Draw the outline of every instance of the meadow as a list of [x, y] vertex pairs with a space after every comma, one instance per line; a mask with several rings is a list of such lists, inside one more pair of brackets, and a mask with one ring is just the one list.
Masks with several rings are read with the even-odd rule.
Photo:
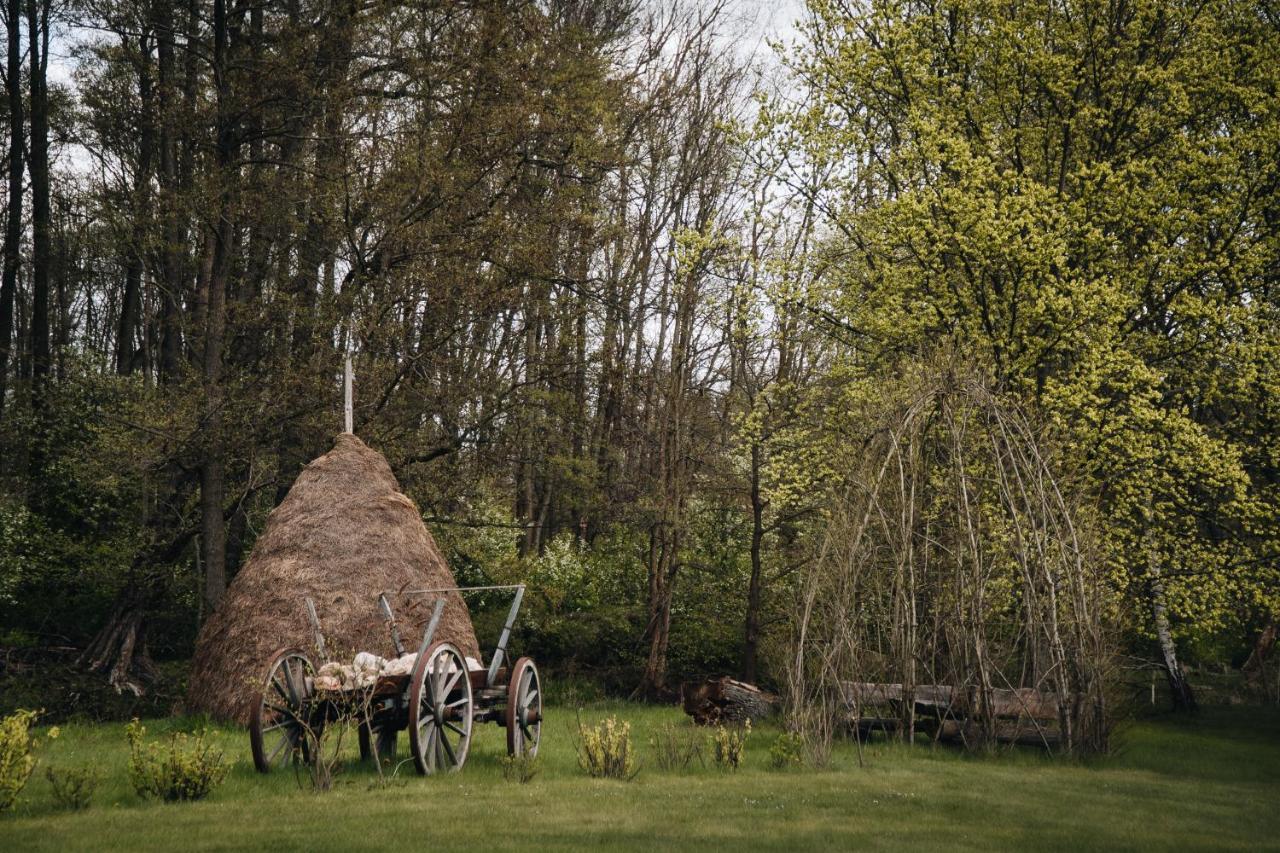
[[[441, 850], [670, 849], [790, 849], [1105, 850], [1280, 849], [1280, 714], [1274, 709], [1212, 708], [1191, 719], [1160, 717], [1129, 722], [1118, 730], [1113, 754], [1082, 764], [1021, 749], [974, 757], [943, 747], [868, 742], [860, 754], [852, 742], [838, 744], [830, 768], [772, 769], [768, 751], [780, 732], [765, 725], [750, 734], [744, 767], [733, 773], [695, 760], [687, 771], [661, 771], [651, 741], [663, 725], [689, 726], [678, 709], [615, 702], [549, 709], [538, 776], [524, 784], [504, 776], [502, 730], [481, 726], [462, 772], [419, 779], [406, 764], [398, 777], [382, 785], [371, 765], [345, 766], [334, 789], [319, 795], [291, 771], [262, 776], [253, 769], [244, 732], [233, 727], [211, 727], [210, 736], [235, 764], [227, 780], [204, 801], [171, 805], [142, 799], [129, 787], [124, 726], [113, 724], [64, 724], [53, 739], [40, 728], [39, 766], [14, 811], [0, 817], [0, 850], [211, 850], [261, 848], [296, 850], [426, 849]], [[630, 721], [642, 761], [632, 782], [590, 779], [578, 768], [574, 733], [577, 714], [586, 722], [612, 715]], [[73, 812], [58, 808], [43, 769], [91, 766], [103, 776], [89, 809]], [[147, 721], [149, 736], [196, 729], [203, 721], [179, 718]]]

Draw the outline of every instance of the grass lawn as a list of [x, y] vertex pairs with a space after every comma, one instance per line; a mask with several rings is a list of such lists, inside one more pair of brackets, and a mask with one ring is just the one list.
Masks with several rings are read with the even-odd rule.
[[[315, 850], [408, 849], [506, 849], [530, 851], [591, 846], [628, 849], [794, 849], [801, 848], [980, 849], [1280, 849], [1280, 712], [1255, 709], [1208, 710], [1193, 722], [1165, 719], [1128, 724], [1118, 736], [1116, 754], [1084, 765], [1052, 760], [1026, 751], [972, 759], [945, 748], [870, 745], [861, 768], [852, 744], [841, 745], [831, 769], [774, 771], [766, 765], [776, 729], [760, 728], [750, 737], [745, 768], [734, 774], [710, 768], [668, 773], [658, 771], [648, 744], [651, 731], [665, 722], [687, 725], [678, 710], [615, 703], [588, 708], [584, 721], [613, 713], [631, 721], [646, 764], [632, 783], [589, 779], [576, 768], [571, 710], [551, 707], [544, 730], [542, 772], [528, 785], [503, 779], [503, 732], [495, 726], [481, 726], [463, 772], [421, 780], [408, 767], [405, 782], [375, 789], [373, 768], [350, 767], [335, 790], [320, 796], [301, 789], [289, 771], [262, 776], [253, 771], [245, 733], [234, 729], [216, 730], [216, 739], [237, 762], [227, 781], [204, 802], [171, 805], [142, 801], [128, 786], [123, 725], [63, 726], [56, 741], [42, 737], [40, 764], [14, 812], [0, 816], [0, 850], [120, 849], [185, 851], [248, 848]], [[104, 776], [90, 809], [77, 813], [58, 811], [42, 768], [95, 765]], [[188, 720], [159, 720], [148, 723], [148, 735], [192, 726]]]

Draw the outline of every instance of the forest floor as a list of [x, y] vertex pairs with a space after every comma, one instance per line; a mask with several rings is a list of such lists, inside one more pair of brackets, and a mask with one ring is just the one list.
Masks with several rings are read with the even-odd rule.
[[[210, 850], [256, 848], [317, 850], [428, 849], [436, 850], [659, 849], [832, 849], [1063, 850], [1280, 849], [1280, 711], [1254, 708], [1208, 709], [1191, 721], [1161, 718], [1130, 722], [1118, 732], [1114, 754], [1084, 763], [1052, 759], [1027, 750], [973, 758], [942, 747], [866, 744], [861, 765], [853, 743], [839, 744], [830, 769], [770, 770], [769, 751], [778, 730], [758, 727], [748, 742], [745, 766], [735, 774], [712, 767], [659, 771], [649, 739], [664, 724], [689, 725], [678, 710], [603, 702], [581, 711], [584, 722], [613, 714], [630, 721], [643, 766], [632, 782], [588, 779], [576, 765], [573, 710], [551, 707], [544, 729], [541, 773], [526, 785], [504, 779], [502, 730], [481, 725], [463, 772], [421, 779], [407, 766], [407, 778], [379, 788], [372, 766], [347, 768], [333, 791], [317, 796], [288, 771], [262, 776], [254, 772], [244, 732], [233, 728], [213, 729], [212, 737], [236, 763], [227, 780], [203, 802], [166, 805], [142, 800], [129, 787], [123, 725], [63, 725], [56, 740], [40, 729], [40, 764], [13, 812], [0, 816], [0, 850]], [[43, 772], [47, 768], [97, 767], [103, 776], [91, 806], [80, 812], [59, 811]], [[192, 720], [149, 720], [148, 737], [193, 727]]]

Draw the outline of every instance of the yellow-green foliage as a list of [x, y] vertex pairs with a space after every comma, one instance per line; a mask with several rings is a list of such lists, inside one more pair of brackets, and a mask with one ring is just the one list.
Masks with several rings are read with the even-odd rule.
[[631, 723], [624, 721], [619, 723], [615, 716], [610, 717], [594, 725], [585, 725], [579, 720], [577, 748], [579, 766], [592, 777], [630, 780], [638, 772], [631, 737]]
[[741, 726], [729, 726], [717, 725], [712, 737], [713, 758], [716, 766], [723, 769], [736, 771], [744, 761], [746, 744], [751, 732], [751, 723], [749, 719]]
[[230, 768], [222, 753], [206, 743], [203, 730], [193, 736], [175, 732], [165, 744], [154, 743], [143, 744], [146, 728], [135, 718], [126, 728], [130, 748], [129, 771], [130, 782], [140, 796], [157, 798], [169, 802], [201, 799], [224, 780]]
[[27, 783], [36, 763], [32, 750], [34, 744], [30, 729], [37, 715], [34, 711], [20, 710], [0, 720], [0, 813], [10, 808]]
[[[1102, 543], [1127, 623], [1149, 632], [1151, 576], [1162, 573], [1177, 636], [1189, 638], [1238, 627], [1251, 614], [1280, 612], [1280, 575], [1277, 571], [1280, 437], [1275, 414], [1280, 386], [1280, 318], [1273, 291], [1280, 237], [1273, 213], [1280, 201], [1280, 167], [1273, 153], [1280, 134], [1280, 40], [1257, 4], [1215, 0], [1194, 4], [1134, 0], [1119, 14], [1101, 0], [1036, 0], [1007, 7], [984, 0], [885, 0], [853, 6], [813, 0], [800, 44], [788, 57], [806, 97], [762, 104], [762, 137], [780, 140], [823, 180], [816, 192], [830, 238], [816, 250], [826, 292], [809, 294], [854, 341], [852, 395], [876, 391], [888, 354], [919, 351], [947, 339], [992, 371], [998, 386], [1031, 402], [1066, 450], [1058, 468], [1079, 474], [1106, 520]], [[808, 468], [788, 471], [778, 459], [779, 494], [808, 486]]]
[[770, 766], [776, 769], [783, 769], [802, 766], [804, 762], [803, 745], [803, 739], [798, 733], [784, 732], [775, 741], [770, 748]]

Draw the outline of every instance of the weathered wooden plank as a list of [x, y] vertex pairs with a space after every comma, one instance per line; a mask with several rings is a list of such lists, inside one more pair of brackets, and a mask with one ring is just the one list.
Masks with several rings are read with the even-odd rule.
[[902, 685], [889, 683], [853, 682], [842, 682], [841, 686], [845, 703], [852, 705], [869, 704], [873, 705], [886, 704], [892, 701], [902, 701]]
[[[1058, 720], [1058, 697], [1054, 693], [1027, 688], [1005, 689], [992, 689], [987, 696], [991, 714], [997, 718], [1024, 719], [1052, 722]], [[967, 717], [980, 706], [976, 689], [957, 691], [949, 685], [916, 685], [911, 694], [917, 715]], [[900, 708], [905, 696], [903, 684], [862, 682], [850, 682], [841, 683], [843, 699], [852, 709], [867, 709], [872, 715], [889, 716], [885, 711], [890, 708]]]
[[[1058, 700], [1056, 694], [1029, 688], [1007, 689], [998, 688], [991, 690], [988, 699], [990, 706], [990, 714], [999, 719], [1016, 719], [1021, 718], [1052, 722], [1058, 720]], [[972, 690], [958, 696], [952, 707], [953, 714], [960, 716], [968, 716], [979, 708], [980, 704], [977, 691]]]

